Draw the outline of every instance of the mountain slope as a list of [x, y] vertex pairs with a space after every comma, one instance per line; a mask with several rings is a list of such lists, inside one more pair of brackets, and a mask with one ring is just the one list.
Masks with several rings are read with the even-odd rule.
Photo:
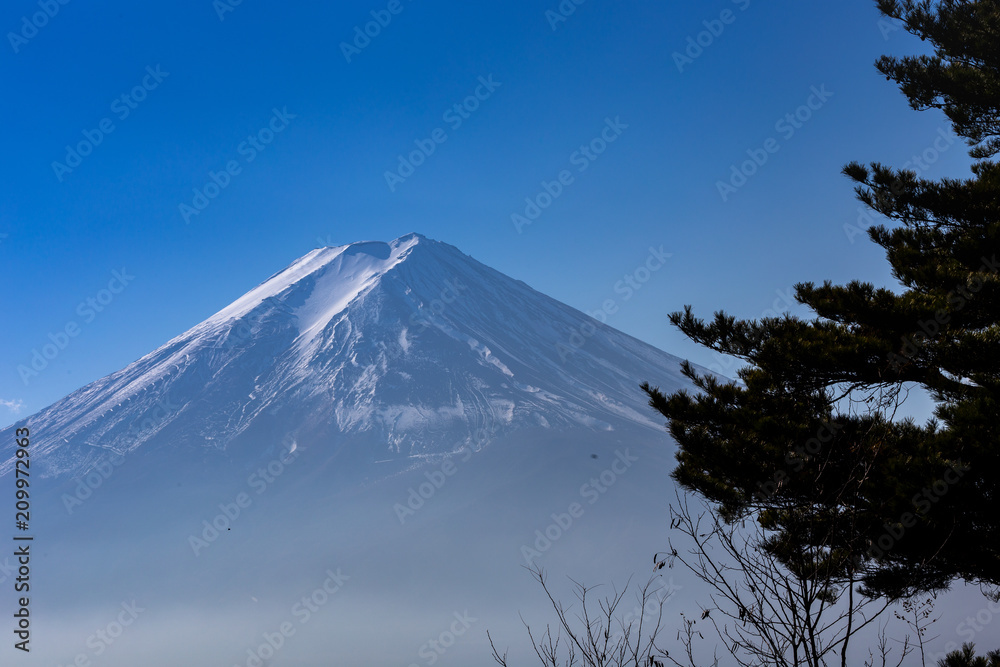
[[[636, 385], [641, 379], [681, 383], [677, 359], [615, 330], [480, 263], [448, 245], [412, 233], [389, 243], [365, 242], [313, 250], [208, 319], [125, 368], [79, 390], [23, 421], [39, 426], [33, 451], [46, 475], [79, 475], [107, 456], [161, 448], [232, 455], [257, 440], [291, 432], [299, 447], [328, 446], [348, 436], [368, 442], [363, 457], [371, 461], [448, 453], [522, 428], [618, 430], [624, 427], [661, 428], [644, 409], [645, 402]], [[10, 471], [12, 453], [4, 437], [6, 451], [0, 474]]]

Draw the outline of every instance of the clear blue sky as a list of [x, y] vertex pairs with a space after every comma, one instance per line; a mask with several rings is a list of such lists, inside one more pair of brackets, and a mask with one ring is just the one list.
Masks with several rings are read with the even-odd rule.
[[[389, 240], [412, 230], [442, 240], [570, 305], [592, 312], [612, 298], [620, 309], [607, 322], [645, 341], [708, 366], [717, 361], [669, 327], [665, 315], [690, 303], [705, 317], [720, 308], [745, 317], [761, 316], [797, 281], [860, 278], [889, 283], [882, 253], [862, 236], [851, 243], [842, 227], [857, 220], [858, 205], [840, 168], [851, 159], [901, 164], [933, 147], [945, 120], [935, 112], [916, 113], [872, 65], [881, 53], [912, 53], [921, 44], [901, 30], [885, 30], [871, 0], [830, 3], [748, 0], [689, 3], [585, 1], [557, 22], [558, 0], [450, 3], [415, 0], [272, 3], [247, 0], [235, 6], [204, 0], [160, 3], [11, 0], [0, 9], [3, 149], [0, 213], [0, 279], [5, 287], [0, 335], [0, 425], [11, 422], [136, 359], [200, 321], [312, 248], [367, 239]], [[511, 219], [566, 169], [573, 180], [520, 234]], [[80, 329], [38, 375], [24, 382], [16, 370], [69, 324]], [[652, 245], [673, 255], [630, 299], [614, 285], [643, 264]], [[724, 201], [716, 185], [755, 150], [757, 157], [773, 137], [765, 163]], [[956, 141], [922, 171], [926, 176], [962, 175], [970, 160]], [[435, 150], [402, 182], [387, 183], [386, 173], [429, 138]], [[210, 181], [210, 171], [225, 185], [197, 216], [181, 212]], [[603, 154], [575, 153], [602, 135], [608, 118], [620, 122]], [[375, 36], [346, 53], [342, 46], [378, 17], [387, 25], [367, 27]], [[775, 123], [811, 100], [815, 107], [797, 127]], [[123, 267], [132, 278], [118, 294], [102, 292]], [[691, 39], [704, 45], [677, 66]], [[462, 115], [447, 111], [478, 92]], [[86, 299], [111, 299], [99, 312]], [[66, 151], [83, 143], [79, 160]], [[829, 99], [809, 96], [825, 87]]]

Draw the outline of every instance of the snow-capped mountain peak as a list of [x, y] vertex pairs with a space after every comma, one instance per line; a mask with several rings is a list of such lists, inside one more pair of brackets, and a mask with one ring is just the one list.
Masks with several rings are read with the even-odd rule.
[[611, 328], [480, 263], [449, 245], [411, 233], [388, 243], [371, 241], [314, 249], [193, 328], [121, 370], [88, 385], [28, 419], [45, 424], [35, 450], [48, 474], [77, 473], [109, 450], [121, 453], [163, 447], [225, 451], [251, 445], [281, 425], [294, 424], [299, 448], [319, 447], [351, 436], [365, 443], [370, 460], [418, 456], [480, 445], [497, 435], [525, 428], [583, 427], [606, 431], [629, 427], [661, 429], [648, 415], [638, 384], [646, 379], [681, 381], [679, 360]]

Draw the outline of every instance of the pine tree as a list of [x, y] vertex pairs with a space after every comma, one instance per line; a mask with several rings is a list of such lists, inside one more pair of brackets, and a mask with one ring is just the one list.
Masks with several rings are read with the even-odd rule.
[[[667, 396], [645, 383], [651, 405], [669, 420], [669, 429], [680, 449], [674, 479], [715, 504], [730, 522], [753, 514], [773, 536], [763, 546], [786, 566], [801, 567], [801, 555], [821, 547], [827, 558], [822, 567], [840, 570], [848, 580], [862, 579], [866, 594], [892, 597], [946, 588], [954, 579], [993, 587], [1000, 585], [1000, 234], [1000, 166], [991, 160], [1000, 150], [1000, 1], [913, 1], [878, 0], [878, 9], [933, 46], [933, 55], [880, 59], [875, 67], [899, 86], [915, 110], [941, 109], [976, 161], [967, 179], [926, 180], [911, 171], [876, 164], [848, 164], [843, 173], [855, 182], [858, 199], [890, 222], [867, 229], [869, 238], [883, 248], [899, 287], [891, 289], [857, 281], [844, 285], [803, 283], [796, 286], [796, 299], [816, 313], [810, 320], [787, 316], [744, 322], [720, 312], [708, 323], [695, 317], [690, 306], [670, 320], [693, 341], [746, 362], [737, 383], [700, 375], [687, 363], [683, 371], [701, 391], [694, 395], [683, 391]], [[933, 419], [922, 425], [894, 418], [896, 408], [913, 385], [927, 389], [936, 405]]]
[[975, 656], [975, 644], [967, 643], [963, 645], [962, 649], [951, 652], [945, 658], [938, 661], [938, 667], [1000, 667], [1000, 650], [992, 651], [985, 656]]

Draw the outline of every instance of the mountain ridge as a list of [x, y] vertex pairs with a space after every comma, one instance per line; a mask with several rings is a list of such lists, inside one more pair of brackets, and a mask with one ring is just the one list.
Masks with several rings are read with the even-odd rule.
[[[615, 430], [626, 424], [659, 430], [663, 428], [640, 411], [644, 403], [637, 384], [644, 379], [681, 381], [678, 359], [614, 329], [483, 264], [450, 245], [413, 232], [389, 242], [369, 241], [313, 249], [201, 322], [127, 366], [81, 388], [4, 430], [31, 422], [45, 425], [34, 444], [47, 475], [79, 474], [109, 454], [126, 454], [150, 443], [224, 451], [242, 438], [295, 424], [306, 448], [349, 435], [364, 435], [374, 449], [372, 458], [405, 457], [453, 451], [483, 440], [482, 433], [496, 434], [527, 427]], [[594, 332], [582, 346], [570, 346], [572, 332], [591, 326]], [[12, 452], [6, 451], [0, 475], [10, 471]]]

